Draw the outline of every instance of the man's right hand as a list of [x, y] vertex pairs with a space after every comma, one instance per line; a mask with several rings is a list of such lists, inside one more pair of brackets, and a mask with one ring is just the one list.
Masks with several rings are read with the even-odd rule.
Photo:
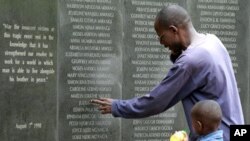
[[110, 114], [111, 112], [111, 110], [113, 99], [107, 98], [101, 98], [97, 99], [94, 99], [90, 101], [91, 103], [96, 104], [99, 106], [98, 110], [101, 111], [102, 114]]

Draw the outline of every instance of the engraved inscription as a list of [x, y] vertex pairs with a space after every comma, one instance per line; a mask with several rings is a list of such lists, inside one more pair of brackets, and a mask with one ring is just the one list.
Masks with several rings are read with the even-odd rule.
[[53, 27], [40, 26], [24, 25], [13, 24], [3, 23], [2, 26], [4, 30], [3, 34], [4, 42], [5, 46], [3, 51], [1, 54], [3, 57], [1, 68], [1, 73], [5, 75], [9, 82], [24, 83], [46, 83], [51, 75], [55, 74], [55, 62], [53, 61], [55, 57], [53, 51], [50, 49], [55, 47], [51, 44], [54, 40], [55, 32], [55, 28]]

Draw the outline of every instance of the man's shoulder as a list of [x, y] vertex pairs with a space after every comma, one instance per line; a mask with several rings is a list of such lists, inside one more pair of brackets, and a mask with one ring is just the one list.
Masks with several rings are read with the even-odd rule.
[[210, 39], [220, 40], [219, 39], [217, 36], [217, 35], [209, 33], [207, 33], [206, 36]]

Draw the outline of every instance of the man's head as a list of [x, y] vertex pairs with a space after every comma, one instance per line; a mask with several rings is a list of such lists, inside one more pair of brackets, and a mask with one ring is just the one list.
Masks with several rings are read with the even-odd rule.
[[220, 124], [222, 118], [222, 114], [220, 106], [216, 101], [212, 100], [204, 100], [199, 102], [194, 105], [191, 111], [192, 123], [192, 125], [196, 133], [200, 135], [205, 135], [212, 132], [217, 130]]
[[181, 7], [177, 5], [171, 5], [165, 7], [160, 10], [156, 17], [154, 27], [159, 38], [160, 43], [169, 48], [172, 52], [172, 53], [177, 54], [182, 52], [182, 50], [185, 50], [190, 43], [190, 39], [188, 31], [189, 26], [192, 25], [191, 22], [190, 18], [186, 10]]

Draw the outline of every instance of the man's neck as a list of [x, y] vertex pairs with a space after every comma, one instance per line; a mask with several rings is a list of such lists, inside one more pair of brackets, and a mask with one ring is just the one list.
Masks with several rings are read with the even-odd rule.
[[189, 31], [190, 43], [189, 45], [194, 44], [200, 40], [200, 39], [204, 37], [204, 34], [200, 33], [198, 33], [192, 25], [189, 27]]

